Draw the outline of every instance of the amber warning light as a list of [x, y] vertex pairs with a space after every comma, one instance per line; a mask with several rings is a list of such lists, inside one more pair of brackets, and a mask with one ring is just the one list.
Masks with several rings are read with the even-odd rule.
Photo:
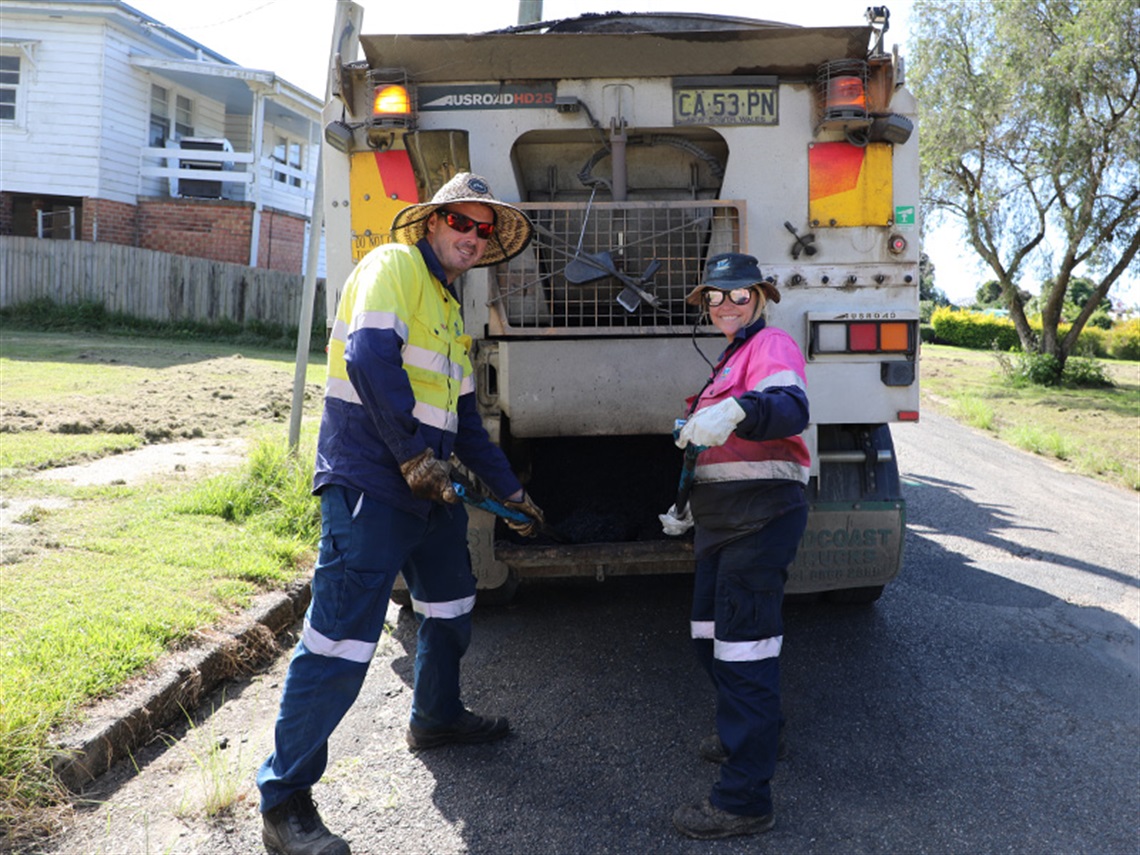
[[393, 84], [375, 88], [374, 92], [373, 109], [373, 117], [380, 120], [407, 119], [411, 114], [410, 100], [407, 88], [403, 86]]

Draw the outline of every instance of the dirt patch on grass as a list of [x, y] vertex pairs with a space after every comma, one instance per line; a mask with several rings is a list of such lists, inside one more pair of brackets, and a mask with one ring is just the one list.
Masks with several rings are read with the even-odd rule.
[[[209, 437], [230, 437], [247, 433], [251, 426], [288, 420], [292, 402], [292, 373], [288, 364], [234, 355], [202, 358], [186, 354], [187, 363], [149, 367], [135, 360], [133, 365], [85, 351], [74, 356], [77, 363], [106, 365], [120, 377], [122, 382], [109, 381], [106, 393], [93, 394], [79, 387], [73, 393], [44, 399], [22, 401], [6, 399], [0, 409], [0, 420], [6, 433], [41, 430], [62, 434], [137, 434], [149, 443]], [[147, 355], [158, 361], [166, 351], [155, 345]], [[306, 399], [321, 395], [319, 387], [306, 388]]]
[[[147, 478], [194, 479], [243, 463], [252, 437], [279, 429], [284, 442], [292, 405], [295, 365], [287, 354], [262, 351], [239, 354], [218, 345], [127, 339], [110, 336], [64, 336], [17, 332], [4, 336], [5, 393], [0, 404], [0, 436], [18, 461], [21, 442], [31, 446], [55, 434], [52, 456], [58, 464], [30, 464], [5, 471], [0, 502], [1, 563], [29, 560], [39, 549], [52, 544], [52, 534], [38, 523], [52, 511], [69, 504], [66, 498], [38, 494], [36, 482], [63, 482], [75, 486], [135, 484]], [[133, 451], [87, 450], [73, 438], [100, 434], [136, 435], [145, 445]], [[306, 383], [303, 399], [306, 420], [316, 418], [323, 393], [319, 383]], [[32, 477], [15, 481], [14, 477], [32, 473]]]
[[61, 481], [81, 486], [108, 484], [134, 484], [153, 476], [193, 478], [238, 465], [245, 459], [247, 444], [245, 439], [232, 437], [225, 439], [199, 439], [149, 445], [137, 450], [98, 459], [90, 462], [51, 469], [37, 475], [37, 479]]

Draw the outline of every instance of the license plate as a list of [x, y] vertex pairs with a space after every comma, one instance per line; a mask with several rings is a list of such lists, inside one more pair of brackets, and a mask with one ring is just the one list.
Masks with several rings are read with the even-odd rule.
[[766, 84], [728, 85], [675, 85], [673, 92], [673, 107], [674, 125], [778, 125], [778, 86]]

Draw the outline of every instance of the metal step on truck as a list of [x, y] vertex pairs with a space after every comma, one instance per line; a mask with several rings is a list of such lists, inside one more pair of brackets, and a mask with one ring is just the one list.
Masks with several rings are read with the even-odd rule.
[[396, 211], [432, 196], [457, 171], [486, 176], [498, 198], [524, 208], [537, 227], [531, 246], [508, 264], [470, 271], [458, 282], [484, 423], [564, 541], [518, 539], [499, 519], [474, 509], [468, 544], [483, 595], [505, 599], [523, 578], [690, 572], [692, 542], [666, 537], [657, 518], [675, 498], [683, 456], [671, 440], [674, 421], [707, 376], [724, 340], [683, 298], [700, 279], [707, 257], [726, 251], [747, 252], [778, 282], [783, 300], [770, 306], [770, 322], [790, 332], [805, 353], [812, 422], [805, 435], [812, 454], [810, 521], [786, 587], [789, 594], [821, 592], [831, 599], [873, 602], [901, 567], [905, 512], [889, 425], [918, 419], [919, 159], [914, 99], [905, 88], [902, 59], [882, 46], [889, 10], [871, 6], [866, 25], [805, 27], [709, 14], [599, 14], [461, 35], [361, 34], [361, 9], [342, 0], [325, 113], [324, 204], [330, 301], [357, 261], [384, 241]]

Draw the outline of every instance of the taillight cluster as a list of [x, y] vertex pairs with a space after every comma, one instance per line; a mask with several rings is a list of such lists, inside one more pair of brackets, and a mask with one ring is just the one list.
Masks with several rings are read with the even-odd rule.
[[884, 354], [900, 354], [911, 355], [915, 353], [917, 337], [917, 321], [881, 320], [868, 321], [858, 320], [835, 320], [831, 321], [812, 321], [811, 326], [811, 336], [810, 351], [812, 355], [853, 353]]

